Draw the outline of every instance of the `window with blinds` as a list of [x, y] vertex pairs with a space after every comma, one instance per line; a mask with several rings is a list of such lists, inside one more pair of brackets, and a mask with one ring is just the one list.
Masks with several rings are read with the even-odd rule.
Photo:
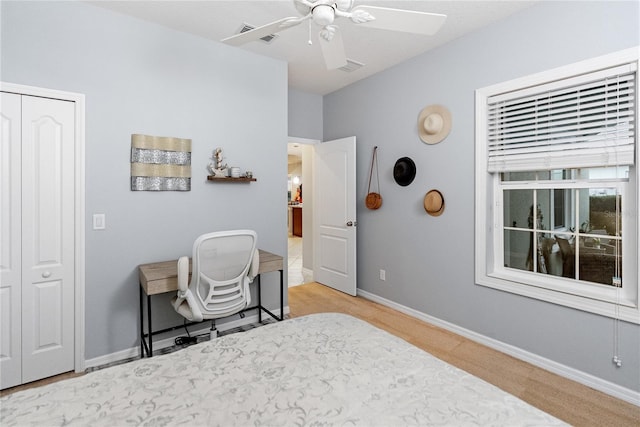
[[487, 128], [488, 172], [501, 172], [629, 165], [634, 164], [634, 154], [636, 103], [636, 63], [631, 63], [555, 81], [489, 97], [487, 101]]
[[635, 323], [640, 323], [640, 269], [638, 262], [640, 251], [640, 224], [637, 213], [640, 209], [640, 155], [637, 148], [638, 103], [636, 94], [640, 46], [631, 48], [487, 86], [475, 90], [475, 276], [476, 284]]

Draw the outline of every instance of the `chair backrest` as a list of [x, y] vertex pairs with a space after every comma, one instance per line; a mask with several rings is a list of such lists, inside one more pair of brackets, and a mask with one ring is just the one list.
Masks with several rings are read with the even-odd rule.
[[236, 313], [245, 308], [250, 300], [248, 274], [256, 247], [257, 235], [255, 231], [249, 230], [233, 230], [231, 231], [213, 232], [199, 236], [194, 243], [192, 261], [192, 278], [188, 288], [193, 295], [199, 309], [206, 318], [225, 317]]

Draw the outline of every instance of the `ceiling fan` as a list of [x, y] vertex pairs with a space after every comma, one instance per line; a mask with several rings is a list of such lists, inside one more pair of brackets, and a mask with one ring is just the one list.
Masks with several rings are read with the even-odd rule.
[[415, 11], [363, 5], [353, 6], [354, 0], [293, 0], [296, 8], [300, 13], [301, 17], [286, 17], [248, 31], [225, 38], [222, 42], [230, 45], [237, 46], [256, 40], [287, 29], [309, 20], [322, 27], [319, 34], [319, 40], [324, 59], [328, 69], [336, 69], [347, 65], [347, 59], [341, 34], [338, 26], [333, 24], [337, 17], [350, 19], [352, 23], [367, 27], [425, 35], [433, 35], [441, 28], [447, 15]]

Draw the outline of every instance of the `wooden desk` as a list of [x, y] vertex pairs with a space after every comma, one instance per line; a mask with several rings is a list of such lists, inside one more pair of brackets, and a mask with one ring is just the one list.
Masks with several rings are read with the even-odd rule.
[[[152, 341], [153, 335], [181, 328], [185, 325], [177, 326], [153, 332], [151, 313], [151, 296], [177, 291], [177, 260], [168, 261], [139, 265], [140, 301], [140, 325], [141, 357], [147, 356], [151, 357], [153, 352]], [[241, 313], [252, 310], [258, 310], [258, 321], [262, 322], [262, 310], [278, 321], [284, 320], [284, 310], [283, 257], [263, 250], [259, 250], [260, 260], [258, 274], [255, 280], [257, 291], [257, 305], [244, 309]], [[280, 318], [262, 306], [261, 299], [261, 274], [276, 271], [280, 272]], [[147, 331], [145, 333], [144, 316], [144, 302], [146, 296]], [[189, 322], [186, 326], [194, 324]]]

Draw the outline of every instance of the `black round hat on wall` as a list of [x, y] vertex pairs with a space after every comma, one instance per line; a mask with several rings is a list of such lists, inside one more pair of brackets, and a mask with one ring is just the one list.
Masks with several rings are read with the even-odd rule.
[[407, 186], [412, 183], [415, 177], [416, 173], [416, 168], [415, 164], [411, 158], [407, 157], [402, 157], [396, 161], [393, 172], [394, 179], [399, 185], [403, 186]]

